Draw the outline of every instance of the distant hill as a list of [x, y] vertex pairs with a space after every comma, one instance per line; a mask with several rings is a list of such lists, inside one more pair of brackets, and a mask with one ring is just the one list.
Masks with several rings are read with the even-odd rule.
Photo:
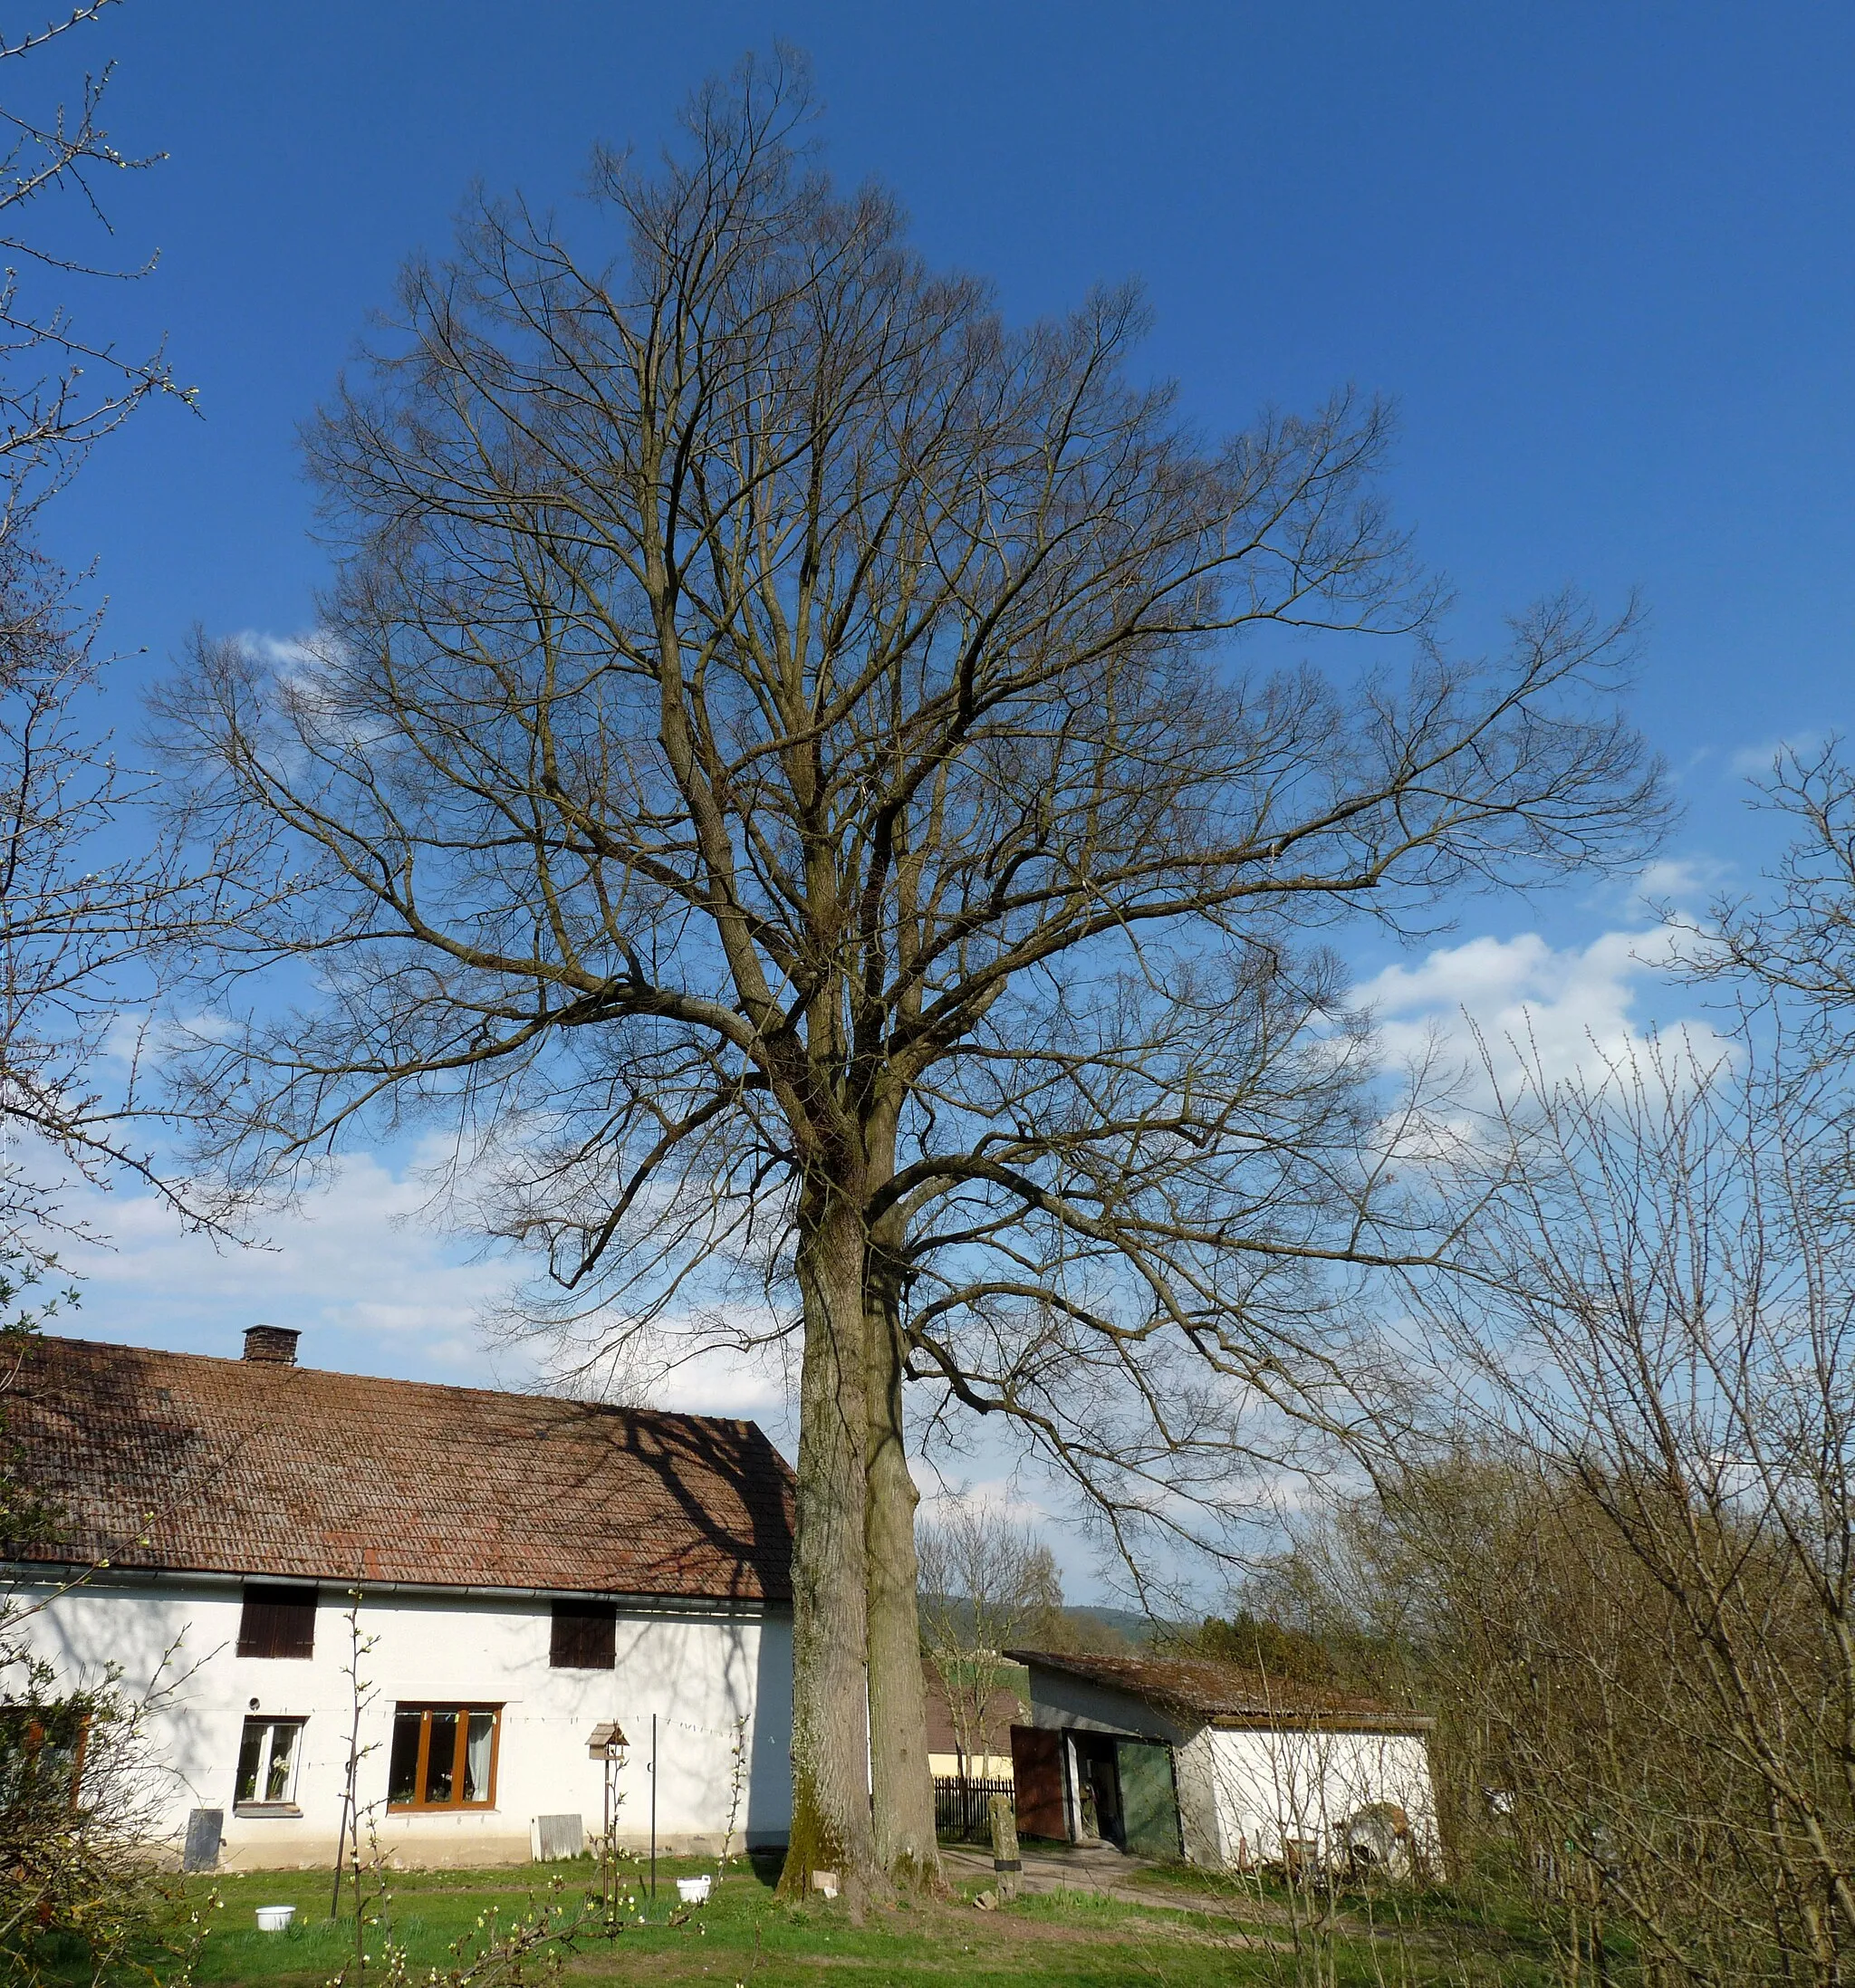
[[[1104, 1605], [1072, 1604], [1052, 1610], [1041, 1624], [1024, 1628], [1021, 1640], [1026, 1647], [1103, 1652], [1124, 1647], [1139, 1647], [1177, 1626], [1156, 1622], [1138, 1611]], [[959, 1614], [959, 1604], [950, 1603], [950, 1612]]]
[[1138, 1647], [1175, 1630], [1178, 1625], [1158, 1622], [1137, 1611], [1103, 1605], [1078, 1605], [1065, 1606], [1062, 1612], [1064, 1616], [1081, 1621], [1092, 1621], [1122, 1636], [1129, 1643]]

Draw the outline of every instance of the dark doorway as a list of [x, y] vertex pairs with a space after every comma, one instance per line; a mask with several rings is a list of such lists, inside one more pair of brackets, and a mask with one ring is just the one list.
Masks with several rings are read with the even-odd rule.
[[1103, 1841], [1126, 1849], [1121, 1784], [1118, 1754], [1119, 1743], [1113, 1736], [1074, 1731], [1070, 1735], [1074, 1753], [1081, 1840]]
[[1125, 1736], [1072, 1730], [1068, 1735], [1072, 1748], [1080, 1840], [1106, 1842], [1129, 1854], [1167, 1861], [1181, 1857], [1181, 1836], [1171, 1748], [1168, 1744]]

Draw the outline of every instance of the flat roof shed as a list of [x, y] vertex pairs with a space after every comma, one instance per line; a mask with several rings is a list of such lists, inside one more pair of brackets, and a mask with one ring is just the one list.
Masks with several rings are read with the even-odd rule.
[[1031, 1724], [1012, 1729], [1020, 1829], [1079, 1843], [1109, 1842], [1129, 1853], [1231, 1868], [1315, 1857], [1330, 1861], [1360, 1858], [1407, 1868], [1436, 1848], [1435, 1801], [1427, 1749], [1431, 1720], [1368, 1697], [1302, 1685], [1208, 1660], [1174, 1657], [1078, 1655], [1017, 1648], [1005, 1654], [1030, 1670]]

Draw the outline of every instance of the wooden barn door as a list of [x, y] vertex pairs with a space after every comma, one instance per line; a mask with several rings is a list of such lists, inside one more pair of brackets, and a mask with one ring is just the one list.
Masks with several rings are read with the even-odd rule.
[[1181, 1856], [1181, 1837], [1171, 1750], [1169, 1746], [1122, 1738], [1117, 1744], [1125, 1850], [1131, 1854], [1163, 1860], [1177, 1860]]
[[1009, 1729], [1014, 1767], [1016, 1825], [1020, 1834], [1069, 1839], [1062, 1752], [1063, 1735], [1060, 1732], [1015, 1724]]

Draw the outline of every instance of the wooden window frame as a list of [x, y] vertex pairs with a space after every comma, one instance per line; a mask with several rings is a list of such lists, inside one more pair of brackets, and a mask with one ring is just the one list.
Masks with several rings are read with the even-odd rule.
[[[589, 1671], [601, 1671], [616, 1669], [617, 1603], [592, 1599], [556, 1599], [551, 1606], [550, 1668]], [[584, 1659], [587, 1631], [595, 1627], [604, 1633], [599, 1637], [601, 1650], [591, 1661]]]
[[[308, 1660], [313, 1657], [318, 1589], [312, 1584], [248, 1584], [244, 1588], [236, 1655], [242, 1658], [262, 1660]], [[294, 1620], [300, 1631], [303, 1616], [307, 1615], [307, 1634], [287, 1638], [283, 1632], [285, 1624]]]
[[[505, 1706], [499, 1703], [438, 1702], [399, 1702], [394, 1708], [394, 1720], [415, 1713], [420, 1716], [420, 1729], [412, 1782], [414, 1794], [410, 1800], [395, 1799], [390, 1792], [392, 1747], [388, 1752], [389, 1783], [388, 1810], [392, 1814], [477, 1812], [495, 1808], [498, 1787], [500, 1748]], [[452, 1771], [453, 1799], [436, 1802], [424, 1800], [421, 1791], [426, 1787], [433, 1718], [447, 1714], [457, 1715], [457, 1733]], [[466, 1801], [461, 1798], [471, 1715], [488, 1714], [492, 1718], [487, 1799]]]

